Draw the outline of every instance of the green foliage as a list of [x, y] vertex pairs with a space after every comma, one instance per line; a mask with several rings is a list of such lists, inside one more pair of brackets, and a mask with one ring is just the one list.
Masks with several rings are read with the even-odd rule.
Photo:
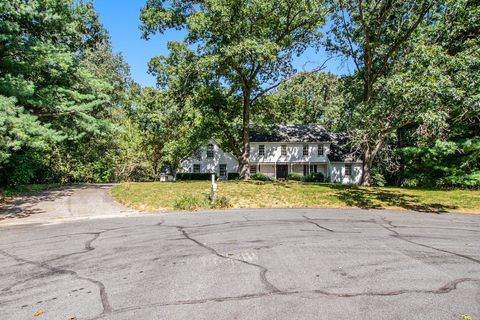
[[233, 205], [229, 199], [225, 196], [217, 196], [219, 197], [215, 197], [214, 203], [212, 207], [212, 208], [219, 209], [227, 209], [233, 207]]
[[175, 210], [195, 211], [201, 209], [209, 207], [210, 203], [209, 204], [209, 199], [206, 197], [201, 197], [186, 195], [188, 196], [180, 196], [175, 199], [173, 206]]
[[416, 181], [416, 186], [462, 187], [480, 188], [480, 138], [456, 141], [443, 141], [437, 140], [434, 145], [422, 147], [405, 147], [401, 151], [406, 161], [406, 170], [405, 175], [407, 179]]
[[254, 174], [250, 177], [252, 179], [250, 180], [263, 181], [271, 181], [275, 180], [266, 175], [260, 172], [258, 172]]
[[237, 172], [228, 172], [227, 177], [228, 180], [238, 180], [240, 177], [239, 173]]
[[305, 176], [304, 176], [302, 180], [305, 182], [324, 182], [325, 180], [324, 176], [322, 173], [318, 172], [319, 173], [310, 173], [309, 175]]
[[120, 55], [113, 55], [108, 35], [99, 22], [92, 4], [74, 1], [44, 0], [25, 1], [14, 0], [0, 2], [1, 17], [0, 22], [0, 185], [14, 185], [37, 182], [60, 181], [64, 182], [77, 181], [102, 182], [114, 180], [115, 162], [120, 151], [116, 138], [117, 126], [111, 113], [127, 105], [126, 90], [130, 83], [128, 67]]
[[296, 0], [262, 1], [264, 0], [240, 1], [207, 0], [200, 3], [190, 0], [162, 1], [148, 0], [141, 13], [143, 37], [147, 38], [154, 33], [162, 33], [171, 28], [185, 29], [187, 33], [184, 42], [169, 42], [169, 57], [160, 56], [151, 60], [150, 69], [157, 77], [158, 84], [162, 87], [174, 91], [176, 100], [195, 100], [203, 114], [213, 114], [218, 115], [209, 119], [213, 122], [220, 141], [240, 159], [240, 174], [242, 178], [248, 178], [249, 148], [249, 129], [251, 114], [256, 100], [294, 74], [293, 57], [302, 54], [308, 47], [319, 48], [322, 36], [319, 30], [325, 22], [327, 9], [324, 1]]
[[303, 177], [303, 176], [297, 173], [289, 173], [287, 177], [287, 180], [296, 181], [302, 181]]

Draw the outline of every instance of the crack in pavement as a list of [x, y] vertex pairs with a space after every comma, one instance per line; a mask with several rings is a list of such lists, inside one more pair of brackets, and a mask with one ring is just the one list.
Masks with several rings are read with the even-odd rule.
[[[162, 307], [186, 305], [202, 304], [212, 302], [218, 302], [241, 301], [272, 296], [286, 296], [306, 294], [315, 294], [340, 298], [371, 297], [376, 297], [395, 296], [412, 293], [425, 294], [445, 294], [457, 289], [459, 284], [467, 282], [480, 282], [480, 279], [470, 278], [460, 278], [449, 282], [438, 289], [425, 290], [427, 289], [405, 289], [393, 291], [381, 292], [340, 293], [337, 293], [319, 289], [315, 290], [304, 290], [282, 291], [263, 293], [257, 293], [234, 296], [218, 297], [167, 302], [152, 303], [138, 306], [133, 306], [116, 309], [111, 313], [115, 314], [127, 312], [146, 308], [157, 307]], [[104, 317], [102, 315], [93, 319], [98, 319]]]
[[235, 261], [249, 265], [260, 269], [260, 279], [263, 284], [270, 293], [282, 292], [277, 288], [267, 279], [266, 274], [268, 269], [263, 266], [240, 259], [226, 256], [221, 254], [213, 248], [199, 241], [192, 237], [185, 231], [185, 227], [176, 227], [183, 235], [187, 239], [195, 243], [201, 247], [209, 251], [213, 254], [221, 258], [230, 260]]
[[314, 220], [310, 218], [305, 214], [301, 216], [304, 218], [305, 218], [305, 220], [309, 223], [314, 225], [323, 230], [330, 232], [335, 232], [334, 230], [324, 227], [313, 221]]
[[391, 232], [391, 236], [403, 241], [419, 246], [444, 253], [446, 253], [462, 258], [466, 259], [475, 263], [480, 264], [480, 260], [466, 255], [446, 250], [438, 248], [417, 242], [409, 239], [404, 236], [403, 236], [397, 231], [393, 229], [397, 228], [398, 227], [394, 225], [393, 222], [382, 217], [382, 220], [390, 226], [391, 227], [388, 227], [383, 224], [376, 222], [375, 223], [385, 229]]
[[67, 274], [81, 280], [87, 281], [95, 285], [99, 288], [101, 302], [103, 310], [101, 316], [111, 313], [113, 310], [109, 301], [105, 286], [101, 281], [91, 278], [79, 275], [76, 271], [52, 266], [47, 263], [67, 257], [75, 255], [87, 253], [95, 249], [92, 245], [93, 242], [98, 239], [100, 235], [106, 232], [120, 229], [122, 228], [114, 228], [112, 229], [106, 229], [100, 232], [84, 233], [93, 235], [93, 237], [85, 242], [84, 246], [84, 250], [59, 256], [55, 258], [39, 262], [23, 258], [0, 249], [0, 254], [10, 258], [18, 262], [35, 265], [40, 268], [47, 269], [48, 272], [36, 275], [27, 279], [17, 282], [6, 288], [2, 289], [2, 292], [6, 292], [17, 286], [28, 282], [34, 280], [54, 275]]

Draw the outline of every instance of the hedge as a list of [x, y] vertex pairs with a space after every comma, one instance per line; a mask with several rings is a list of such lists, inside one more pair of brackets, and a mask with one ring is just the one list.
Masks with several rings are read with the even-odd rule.
[[212, 174], [210, 173], [177, 173], [176, 178], [176, 180], [210, 180]]
[[238, 180], [240, 178], [240, 174], [237, 172], [229, 172], [227, 175], [227, 179], [230, 180]]

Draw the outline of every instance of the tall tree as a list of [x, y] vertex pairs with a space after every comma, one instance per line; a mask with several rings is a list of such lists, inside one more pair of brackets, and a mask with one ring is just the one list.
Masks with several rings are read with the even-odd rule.
[[411, 1], [395, 0], [378, 0], [374, 1], [354, 0], [337, 0], [332, 2], [334, 7], [333, 24], [328, 46], [331, 51], [339, 52], [352, 61], [356, 69], [354, 86], [360, 86], [359, 94], [354, 96], [352, 113], [358, 115], [359, 124], [356, 131], [357, 141], [361, 144], [363, 152], [363, 165], [362, 184], [368, 185], [370, 183], [372, 163], [388, 135], [395, 131], [397, 127], [403, 125], [403, 121], [398, 121], [403, 115], [407, 115], [412, 111], [405, 108], [402, 114], [399, 109], [392, 108], [392, 103], [385, 103], [383, 88], [387, 77], [401, 70], [396, 67], [398, 62], [405, 59], [410, 47], [406, 45], [413, 34], [431, 11], [436, 1], [430, 0]]
[[[152, 34], [157, 32], [162, 33], [171, 28], [186, 29], [187, 35], [184, 42], [190, 49], [192, 62], [198, 67], [188, 66], [196, 70], [201, 69], [203, 74], [210, 74], [205, 78], [215, 81], [229, 95], [238, 97], [239, 106], [242, 116], [241, 131], [242, 143], [239, 150], [240, 176], [245, 179], [249, 179], [249, 158], [250, 154], [249, 133], [251, 121], [251, 113], [258, 98], [279, 85], [281, 81], [291, 76], [294, 72], [292, 61], [293, 56], [301, 54], [308, 47], [319, 47], [321, 40], [320, 28], [325, 23], [326, 9], [324, 1], [302, 0], [283, 0], [275, 1], [255, 0], [251, 1], [237, 0], [208, 0], [204, 1], [184, 0], [165, 1], [161, 0], [148, 0], [141, 13], [143, 35], [146, 39]], [[171, 45], [170, 56], [177, 56], [182, 48], [180, 45]], [[158, 78], [168, 77], [169, 70], [164, 70]], [[156, 60], [162, 62], [164, 57]]]
[[97, 174], [108, 180], [104, 173], [108, 165], [99, 166], [95, 161], [105, 159], [106, 149], [111, 152], [114, 127], [111, 120], [111, 111], [121, 105], [123, 89], [128, 85], [128, 69], [121, 57], [112, 54], [108, 35], [100, 23], [91, 3], [71, 0], [0, 1], [0, 117], [2, 124], [0, 128], [0, 183], [24, 183], [45, 181], [49, 178], [57, 180], [90, 180]]

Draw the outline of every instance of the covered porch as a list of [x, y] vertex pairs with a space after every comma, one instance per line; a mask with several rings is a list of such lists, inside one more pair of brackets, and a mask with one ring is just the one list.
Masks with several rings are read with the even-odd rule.
[[271, 178], [278, 179], [286, 179], [289, 173], [294, 173], [299, 174], [303, 176], [307, 175], [311, 173], [317, 172], [322, 173], [326, 178], [328, 167], [328, 163], [300, 162], [274, 162], [276, 163], [270, 162], [272, 163], [250, 163], [250, 170], [251, 174], [259, 172], [265, 174]]

